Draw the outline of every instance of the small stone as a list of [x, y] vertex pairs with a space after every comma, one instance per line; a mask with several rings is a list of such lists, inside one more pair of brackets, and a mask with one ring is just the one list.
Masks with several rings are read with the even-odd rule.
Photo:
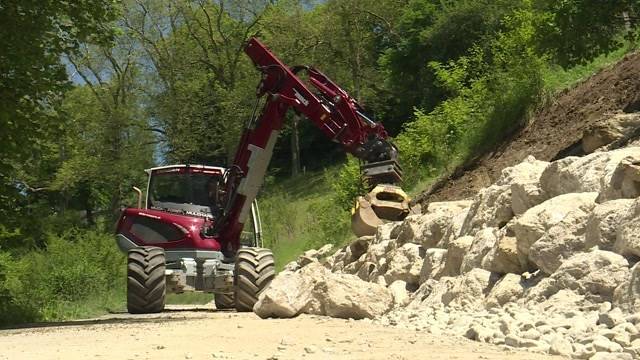
[[306, 347], [305, 346], [304, 351], [308, 354], [312, 354], [316, 353], [318, 349], [315, 346], [311, 345]]
[[640, 313], [636, 313], [626, 317], [626, 321], [635, 325], [640, 323]]
[[192, 359], [193, 357], [194, 356], [190, 353], [186, 353], [184, 356], [185, 359]]
[[630, 335], [634, 335], [638, 334], [638, 331], [634, 325], [628, 322], [625, 322], [616, 326], [611, 330], [618, 333], [626, 333]]
[[573, 352], [572, 357], [578, 359], [588, 359], [592, 357], [595, 353], [595, 349], [594, 351], [592, 344], [586, 345], [585, 345], [578, 343], [574, 343], [573, 346], [574, 351]]
[[623, 347], [616, 343], [611, 341], [605, 337], [599, 335], [594, 338], [593, 343], [594, 349], [598, 352], [621, 352]]
[[525, 339], [532, 340], [537, 340], [539, 339], [541, 335], [540, 332], [533, 328], [521, 333], [521, 337]]
[[570, 356], [573, 352], [573, 347], [571, 343], [563, 337], [557, 336], [551, 340], [550, 346], [549, 353], [553, 355]]
[[626, 348], [627, 347], [631, 346], [631, 342], [630, 337], [628, 334], [624, 333], [618, 333], [611, 339], [615, 342]]
[[589, 360], [633, 360], [633, 358], [630, 354], [624, 353], [617, 353], [601, 352], [597, 352], [596, 354], [589, 358]]
[[605, 313], [601, 313], [598, 318], [598, 324], [605, 324], [608, 328], [612, 328], [619, 324], [625, 322], [625, 318], [622, 312], [619, 308], [615, 308], [610, 311]]

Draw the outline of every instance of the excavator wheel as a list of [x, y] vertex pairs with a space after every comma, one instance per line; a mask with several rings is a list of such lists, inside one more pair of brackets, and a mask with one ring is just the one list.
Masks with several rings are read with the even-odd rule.
[[405, 192], [398, 186], [381, 184], [377, 186], [366, 195], [358, 197], [356, 204], [352, 211], [352, 231], [357, 237], [375, 235], [378, 226], [390, 221], [399, 221], [404, 219], [409, 213], [409, 198]]
[[164, 311], [166, 292], [165, 269], [165, 254], [163, 248], [153, 247], [141, 247], [128, 250], [127, 263], [127, 308], [129, 313], [134, 314], [156, 313]]
[[254, 248], [248, 247], [239, 249], [236, 256], [236, 260], [234, 274], [235, 294], [234, 292], [236, 310], [240, 312], [246, 312], [253, 311], [253, 306], [257, 301], [259, 296], [269, 284], [275, 276], [275, 271], [274, 258], [271, 250], [263, 248]]
[[214, 295], [214, 302], [217, 310], [231, 309], [234, 308], [235, 303], [233, 294], [226, 294], [220, 293]]

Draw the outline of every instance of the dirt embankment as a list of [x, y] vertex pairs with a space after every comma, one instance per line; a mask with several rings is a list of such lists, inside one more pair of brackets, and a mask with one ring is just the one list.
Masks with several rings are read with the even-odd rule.
[[520, 163], [530, 155], [540, 160], [548, 161], [568, 155], [581, 155], [579, 142], [585, 129], [606, 114], [619, 111], [628, 112], [640, 111], [640, 52], [626, 56], [623, 60], [608, 68], [602, 70], [571, 89], [561, 92], [548, 104], [535, 113], [527, 126], [511, 139], [505, 139], [504, 143], [494, 151], [481, 157], [472, 163], [454, 171], [454, 175], [427, 190], [415, 199], [421, 203], [469, 198], [476, 194], [479, 189], [488, 186], [496, 180], [504, 168]]

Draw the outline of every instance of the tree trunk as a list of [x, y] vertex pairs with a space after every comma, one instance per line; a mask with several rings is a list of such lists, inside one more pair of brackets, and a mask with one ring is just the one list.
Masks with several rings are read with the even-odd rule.
[[300, 115], [294, 113], [292, 124], [291, 143], [291, 157], [292, 161], [291, 168], [293, 178], [300, 173], [301, 165], [300, 154], [299, 137], [299, 133], [298, 126], [300, 119]]

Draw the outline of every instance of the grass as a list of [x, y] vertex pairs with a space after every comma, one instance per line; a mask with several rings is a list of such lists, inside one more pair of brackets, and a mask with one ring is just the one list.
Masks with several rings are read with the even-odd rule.
[[181, 294], [168, 294], [166, 298], [166, 304], [180, 304], [199, 305], [203, 305], [208, 303], [213, 300], [213, 294], [200, 292], [186, 292]]
[[93, 318], [110, 313], [121, 313], [126, 311], [126, 294], [124, 289], [116, 289], [106, 293], [94, 295], [80, 301], [66, 302], [55, 302], [43, 310], [43, 321], [56, 321], [76, 319], [82, 319]]
[[330, 207], [332, 191], [327, 179], [337, 172], [339, 165], [324, 171], [302, 174], [293, 178], [279, 180], [276, 182], [271, 179], [271, 184], [267, 185], [259, 199], [265, 240], [265, 245], [273, 250], [277, 269], [281, 270], [285, 264], [293, 260], [306, 250], [316, 247], [329, 242], [339, 244], [346, 242], [349, 237], [348, 233], [343, 233], [344, 238], [338, 239], [329, 239], [324, 236], [319, 224], [319, 217], [327, 214], [320, 214], [318, 209], [329, 204]]
[[627, 42], [624, 46], [607, 54], [600, 55], [592, 61], [585, 64], [575, 66], [568, 69], [564, 69], [559, 66], [548, 66], [543, 72], [543, 79], [546, 92], [553, 93], [570, 88], [593, 75], [603, 68], [613, 65], [621, 59], [636, 46]]

